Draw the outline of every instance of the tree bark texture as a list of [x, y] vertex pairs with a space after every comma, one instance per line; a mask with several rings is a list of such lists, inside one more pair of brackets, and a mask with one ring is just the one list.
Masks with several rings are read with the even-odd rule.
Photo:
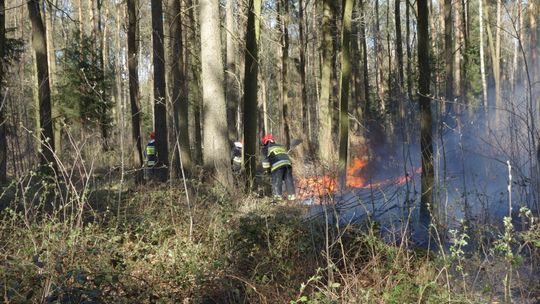
[[226, 61], [227, 69], [226, 78], [227, 84], [226, 88], [227, 106], [228, 132], [229, 141], [232, 142], [238, 140], [237, 119], [237, 115], [239, 99], [239, 82], [236, 70], [237, 65], [236, 60], [237, 46], [236, 37], [237, 33], [236, 28], [234, 12], [234, 6], [235, 0], [227, 0], [226, 7]]
[[[7, 135], [6, 133], [7, 115], [5, 115], [7, 106], [5, 100], [4, 73], [4, 60], [0, 60], [0, 185], [7, 183]], [[4, 58], [5, 48], [5, 0], [0, 0], [0, 58]]]
[[321, 47], [322, 49], [322, 72], [320, 85], [321, 89], [319, 103], [320, 110], [319, 131], [319, 155], [321, 159], [326, 162], [331, 162], [334, 153], [332, 137], [332, 108], [330, 104], [331, 80], [332, 58], [332, 33], [331, 22], [334, 12], [334, 0], [323, 0], [323, 17], [322, 30], [323, 34]]
[[421, 161], [422, 165], [421, 182], [421, 200], [420, 217], [424, 224], [428, 224], [431, 220], [431, 213], [433, 206], [434, 171], [433, 162], [432, 125], [432, 120], [430, 98], [430, 67], [429, 52], [430, 42], [428, 30], [429, 24], [429, 16], [427, 0], [417, 0], [418, 19], [417, 22], [418, 44], [419, 92], [419, 96], [421, 127]]
[[201, 55], [203, 92], [204, 150], [204, 165], [205, 169], [216, 174], [217, 180], [226, 187], [232, 186], [232, 176], [230, 170], [229, 147], [227, 129], [227, 117], [224, 87], [224, 72], [223, 65], [220, 29], [219, 0], [202, 0], [199, 2], [200, 12], [201, 40]]
[[171, 46], [172, 60], [171, 64], [172, 78], [172, 96], [173, 116], [174, 136], [175, 140], [174, 144], [177, 148], [174, 149], [175, 153], [173, 157], [173, 166], [175, 178], [182, 178], [181, 165], [186, 175], [191, 175], [192, 167], [192, 161], [190, 149], [190, 145], [188, 116], [189, 104], [187, 83], [187, 79], [185, 74], [184, 55], [184, 51], [182, 37], [182, 17], [180, 0], [169, 0], [169, 8], [171, 15], [171, 22], [170, 26], [171, 36]]
[[369, 85], [369, 77], [368, 54], [367, 42], [366, 29], [366, 15], [363, 0], [359, 0], [362, 19], [360, 22], [360, 32], [362, 48], [363, 77], [364, 89], [365, 109], [365, 113], [366, 117], [369, 117], [370, 110], [371, 104], [370, 106]]
[[154, 130], [156, 134], [156, 149], [158, 157], [157, 165], [158, 169], [156, 169], [158, 177], [162, 182], [168, 180], [168, 168], [169, 164], [168, 149], [167, 111], [165, 71], [164, 37], [163, 32], [163, 23], [162, 0], [152, 0], [152, 35], [154, 78]]
[[290, 146], [290, 135], [289, 112], [288, 84], [290, 80], [288, 78], [288, 69], [289, 47], [289, 35], [288, 31], [289, 11], [289, 0], [278, 0], [278, 19], [280, 27], [281, 41], [281, 77], [280, 94], [282, 106], [283, 135], [284, 144], [288, 147]]
[[44, 172], [50, 173], [48, 166], [52, 163], [52, 168], [56, 168], [56, 163], [54, 155], [55, 148], [54, 145], [54, 137], [52, 119], [51, 94], [49, 79], [49, 71], [47, 59], [47, 51], [46, 30], [40, 14], [39, 0], [29, 0], [27, 3], [29, 15], [32, 25], [32, 44], [35, 55], [37, 75], [38, 87], [39, 113], [40, 141], [39, 162]]
[[445, 62], [445, 72], [446, 76], [445, 87], [445, 96], [446, 102], [451, 102], [453, 99], [453, 65], [454, 51], [452, 37], [452, 30], [453, 26], [452, 17], [452, 0], [444, 0], [444, 44], [445, 48], [444, 52]]
[[347, 164], [348, 152], [349, 123], [348, 108], [350, 97], [351, 64], [350, 60], [351, 38], [352, 13], [354, 5], [354, 0], [343, 0], [344, 7], [343, 12], [342, 33], [341, 48], [342, 52], [341, 57], [341, 79], [340, 102], [340, 130], [339, 153], [339, 160], [341, 169], [345, 170]]
[[259, 45], [260, 27], [259, 18], [261, 11], [261, 0], [250, 0], [248, 6], [248, 17], [246, 31], [246, 37], [244, 83], [243, 134], [244, 132], [244, 162], [248, 177], [252, 178], [255, 176], [257, 165], [257, 137], [258, 121], [259, 117], [257, 108], [258, 104], [258, 73], [259, 67], [258, 63]]

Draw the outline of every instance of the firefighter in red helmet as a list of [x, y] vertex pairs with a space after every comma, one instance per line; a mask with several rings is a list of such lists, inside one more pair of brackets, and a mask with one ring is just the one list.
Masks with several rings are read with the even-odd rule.
[[269, 170], [271, 172], [272, 182], [272, 192], [274, 200], [282, 200], [282, 184], [284, 180], [288, 198], [288, 200], [296, 200], [295, 191], [292, 173], [292, 164], [285, 147], [276, 143], [273, 136], [271, 134], [267, 134], [262, 139], [262, 143], [263, 147], [262, 151], [263, 155], [263, 160], [262, 165], [265, 170]]

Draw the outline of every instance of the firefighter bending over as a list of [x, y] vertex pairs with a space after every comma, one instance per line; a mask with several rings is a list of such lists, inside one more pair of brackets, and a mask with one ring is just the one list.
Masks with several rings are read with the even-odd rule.
[[282, 200], [282, 184], [285, 180], [285, 185], [288, 196], [288, 200], [296, 200], [295, 191], [292, 173], [292, 164], [287, 151], [283, 146], [276, 144], [272, 134], [267, 134], [262, 139], [262, 143], [263, 147], [262, 151], [263, 155], [263, 160], [262, 165], [265, 170], [270, 170], [272, 179], [272, 192], [274, 200]]

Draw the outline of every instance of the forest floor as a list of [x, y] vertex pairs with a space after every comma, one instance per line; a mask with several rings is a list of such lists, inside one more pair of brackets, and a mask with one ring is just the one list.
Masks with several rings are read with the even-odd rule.
[[182, 183], [132, 185], [102, 180], [97, 182], [73, 186], [30, 177], [7, 186], [0, 199], [0, 272], [1, 278], [0, 293], [5, 303], [495, 303], [507, 301], [519, 303], [538, 303], [540, 296], [537, 265], [540, 234], [536, 225], [524, 235], [511, 230], [504, 241], [493, 242], [493, 247], [473, 252], [464, 251], [469, 236], [457, 232], [454, 244], [450, 249], [431, 252], [413, 247], [405, 237], [399, 243], [389, 243], [382, 238], [380, 228], [375, 221], [356, 225], [338, 226], [306, 216], [309, 206], [293, 203], [274, 204], [268, 199], [242, 193], [232, 193], [218, 187], [211, 187], [194, 178], [187, 183], [188, 196]]

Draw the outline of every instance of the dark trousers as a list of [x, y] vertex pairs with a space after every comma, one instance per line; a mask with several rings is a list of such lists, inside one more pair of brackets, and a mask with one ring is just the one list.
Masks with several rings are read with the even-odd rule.
[[284, 166], [275, 170], [271, 173], [272, 177], [272, 194], [275, 196], [282, 196], [282, 184], [284, 180], [286, 189], [288, 195], [295, 195], [295, 190], [294, 183], [292, 173], [292, 166]]

